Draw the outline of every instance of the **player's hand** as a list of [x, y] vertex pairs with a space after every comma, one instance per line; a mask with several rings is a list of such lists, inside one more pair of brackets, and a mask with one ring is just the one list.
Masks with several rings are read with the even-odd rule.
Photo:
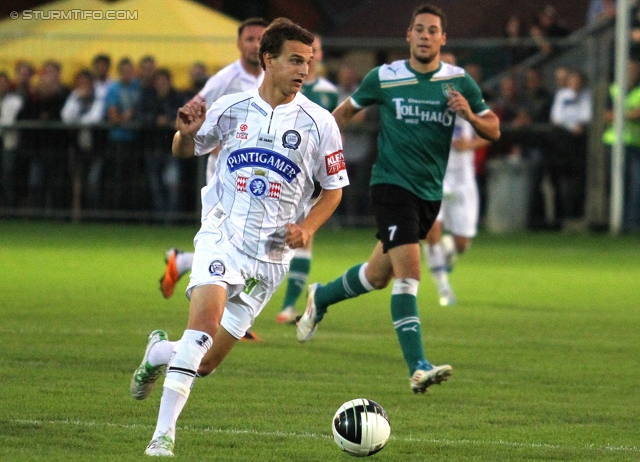
[[311, 236], [309, 232], [304, 228], [296, 224], [289, 223], [285, 225], [285, 242], [290, 248], [295, 249], [303, 247], [307, 244]]
[[204, 122], [206, 115], [206, 104], [202, 102], [198, 104], [187, 104], [181, 107], [178, 111], [175, 124], [176, 131], [179, 131], [182, 136], [189, 136], [194, 137]]
[[449, 101], [448, 102], [448, 107], [458, 115], [468, 121], [472, 116], [472, 112], [470, 108], [469, 104], [465, 97], [460, 93], [454, 90], [450, 90], [448, 94]]

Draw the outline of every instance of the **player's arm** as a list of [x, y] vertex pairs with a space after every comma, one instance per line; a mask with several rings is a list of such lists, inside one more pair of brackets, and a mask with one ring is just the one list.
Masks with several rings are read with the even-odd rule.
[[341, 130], [351, 122], [354, 116], [362, 110], [362, 108], [358, 108], [354, 106], [350, 97], [344, 100], [332, 113], [340, 129]]
[[476, 132], [480, 137], [493, 142], [497, 141], [500, 137], [499, 118], [490, 110], [486, 111], [481, 115], [473, 113], [466, 98], [460, 93], [456, 91], [450, 91], [448, 106], [452, 110], [459, 116], [470, 122]]
[[285, 225], [286, 230], [285, 241], [292, 249], [304, 247], [316, 231], [325, 223], [335, 210], [341, 201], [342, 193], [342, 188], [336, 189], [323, 189], [319, 196], [302, 223], [299, 225], [291, 223]]
[[198, 105], [186, 104], [178, 110], [175, 126], [176, 130], [172, 144], [172, 152], [174, 157], [183, 159], [194, 156], [195, 144], [195, 136], [205, 120], [206, 116], [206, 104], [203, 102]]
[[470, 140], [462, 138], [452, 140], [452, 147], [460, 151], [475, 150], [491, 145], [489, 141], [476, 135]]

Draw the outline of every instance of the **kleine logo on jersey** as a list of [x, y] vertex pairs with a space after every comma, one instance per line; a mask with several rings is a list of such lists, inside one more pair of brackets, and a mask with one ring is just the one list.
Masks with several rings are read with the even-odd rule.
[[327, 175], [333, 175], [338, 173], [342, 170], [346, 170], [346, 167], [342, 150], [340, 150], [325, 156], [325, 162]]

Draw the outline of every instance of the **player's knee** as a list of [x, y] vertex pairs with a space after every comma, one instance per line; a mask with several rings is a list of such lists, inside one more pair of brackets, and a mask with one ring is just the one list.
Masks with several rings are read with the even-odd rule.
[[389, 284], [392, 278], [391, 277], [387, 277], [376, 275], [374, 275], [371, 279], [367, 278], [370, 284], [374, 289], [375, 290], [380, 290], [386, 288]]
[[455, 247], [458, 254], [461, 254], [465, 252], [470, 248], [471, 244], [471, 238], [457, 237], [454, 239], [455, 243]]
[[205, 358], [201, 362], [198, 368], [197, 373], [198, 377], [205, 377], [213, 373], [221, 362], [213, 358]]

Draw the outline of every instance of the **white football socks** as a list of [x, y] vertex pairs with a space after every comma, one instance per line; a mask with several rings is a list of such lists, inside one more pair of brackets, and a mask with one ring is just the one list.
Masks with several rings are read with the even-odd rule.
[[168, 365], [163, 390], [157, 424], [153, 437], [156, 438], [163, 434], [170, 435], [175, 441], [175, 426], [178, 418], [187, 401], [196, 376], [197, 370], [203, 357], [212, 345], [212, 339], [210, 335], [202, 331], [190, 330], [185, 330], [182, 338], [175, 347], [175, 352]]
[[147, 360], [151, 366], [166, 365], [169, 361], [178, 342], [174, 341], [163, 340], [158, 342], [153, 345], [149, 352]]
[[448, 277], [444, 252], [440, 243], [438, 243], [433, 245], [423, 244], [423, 249], [428, 267], [429, 266], [432, 277], [438, 286], [439, 287], [448, 283]]
[[180, 276], [181, 276], [190, 271], [192, 266], [194, 254], [193, 252], [181, 252], [176, 255], [176, 268]]

